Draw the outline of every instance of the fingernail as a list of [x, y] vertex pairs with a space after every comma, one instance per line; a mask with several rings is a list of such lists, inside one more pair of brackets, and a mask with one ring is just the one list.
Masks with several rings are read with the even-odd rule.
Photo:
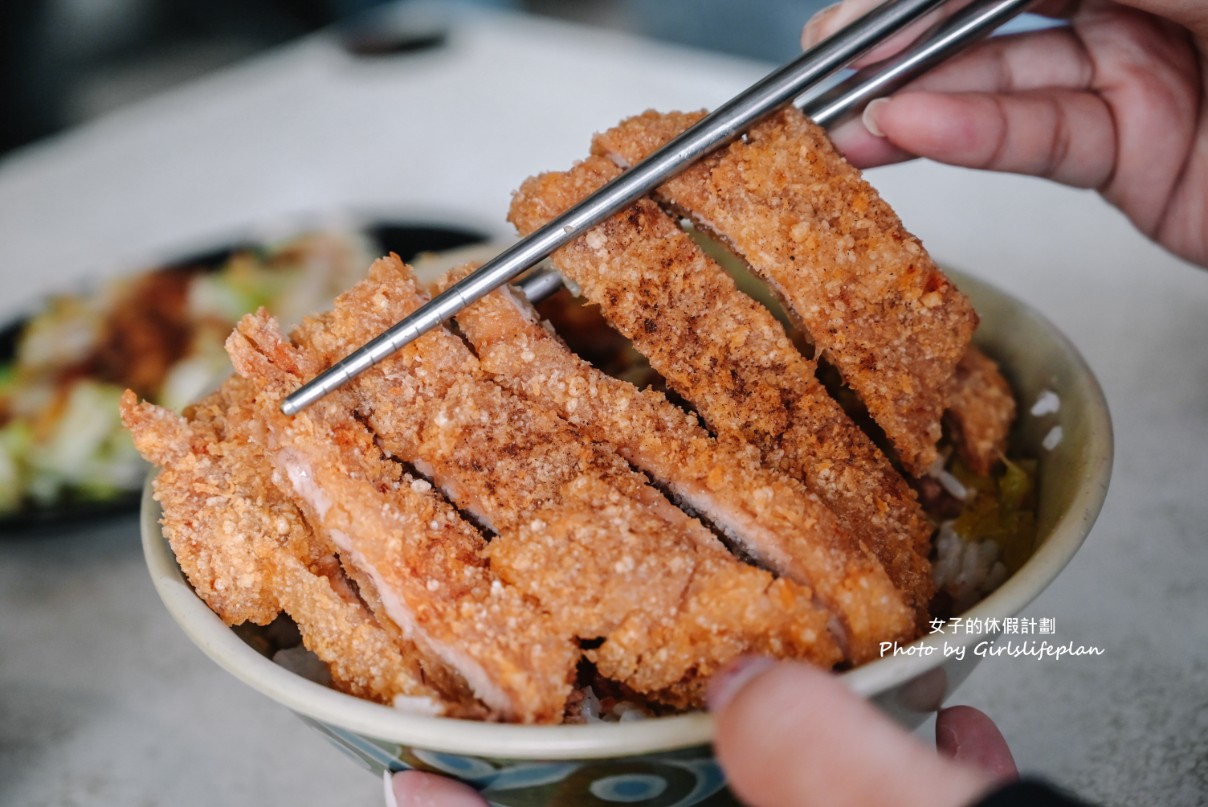
[[708, 709], [713, 712], [719, 711], [729, 702], [752, 680], [776, 664], [775, 659], [759, 656], [746, 656], [732, 662], [713, 676], [709, 684], [706, 697]]
[[839, 2], [831, 5], [819, 11], [807, 21], [802, 33], [802, 49], [809, 49], [822, 39], [821, 32], [826, 21], [835, 14], [843, 3]]
[[393, 789], [392, 774], [392, 770], [386, 769], [383, 772], [384, 800], [387, 807], [398, 807], [397, 799]]
[[959, 759], [960, 750], [959, 737], [958, 733], [948, 726], [937, 726], [936, 733], [936, 746], [947, 755], [954, 759]]
[[862, 115], [862, 121], [865, 128], [873, 135], [880, 138], [886, 137], [884, 132], [878, 124], [876, 120], [877, 110], [889, 103], [888, 99], [883, 98], [879, 98], [870, 102], [865, 108]]
[[486, 807], [487, 803], [475, 789], [464, 783], [435, 774], [412, 770], [405, 770], [388, 777], [387, 782], [387, 804], [391, 807]]

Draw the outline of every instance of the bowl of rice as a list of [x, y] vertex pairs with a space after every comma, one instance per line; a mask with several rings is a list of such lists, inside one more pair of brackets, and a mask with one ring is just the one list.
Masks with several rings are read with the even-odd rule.
[[[288, 623], [230, 628], [192, 591], [161, 531], [159, 507], [147, 487], [141, 512], [144, 553], [155, 587], [173, 618], [207, 656], [241, 681], [288, 708], [373, 773], [414, 768], [454, 777], [475, 786], [494, 804], [582, 804], [636, 802], [683, 805], [733, 803], [711, 749], [713, 722], [708, 714], [697, 712], [655, 717], [593, 703], [590, 692], [581, 701], [582, 722], [559, 725], [520, 725], [418, 715], [344, 694], [327, 685], [324, 666], [300, 648], [298, 636]], [[982, 318], [974, 342], [998, 362], [1015, 391], [1019, 411], [1009, 453], [1025, 460], [1022, 484], [1028, 487], [1027, 541], [1003, 540], [997, 533], [1012, 526], [999, 519], [972, 537], [949, 521], [938, 528], [932, 562], [938, 588], [949, 592], [949, 610], [933, 619], [930, 631], [909, 645], [882, 647], [881, 658], [838, 674], [855, 691], [873, 701], [905, 726], [915, 726], [936, 710], [975, 667], [1007, 625], [1058, 577], [1088, 534], [1104, 501], [1111, 471], [1113, 444], [1110, 418], [1102, 392], [1089, 367], [1072, 344], [1034, 309], [974, 277], [951, 271], [952, 278], [970, 298]], [[960, 497], [969, 495], [961, 478], [948, 478], [942, 482]]]

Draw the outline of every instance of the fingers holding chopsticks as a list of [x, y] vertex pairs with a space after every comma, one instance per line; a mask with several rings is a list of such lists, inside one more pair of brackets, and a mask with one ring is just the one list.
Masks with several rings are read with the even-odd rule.
[[[1047, 14], [1069, 13], [1068, 25], [989, 39], [951, 59], [889, 97], [870, 103], [860, 120], [849, 121], [831, 131], [834, 140], [852, 162], [864, 168], [919, 156], [955, 165], [1042, 176], [1078, 187], [1093, 188], [1126, 213], [1141, 230], [1176, 253], [1200, 263], [1208, 262], [1208, 243], [1202, 211], [1208, 208], [1208, 117], [1199, 113], [1208, 103], [1205, 67], [1208, 63], [1208, 5], [1187, 0], [1086, 0], [1080, 3], [1041, 3], [1036, 7]], [[822, 36], [873, 0], [851, 0], [807, 25], [811, 37]], [[952, 14], [956, 7], [945, 5], [940, 13]]]
[[[807, 21], [802, 32], [801, 39], [803, 50], [811, 47], [880, 4], [885, 0], [842, 0], [819, 11]], [[941, 6], [874, 49], [861, 59], [853, 63], [852, 67], [860, 67], [877, 62], [899, 52], [913, 41], [925, 30], [940, 20], [950, 17], [971, 4], [975, 0], [950, 0]], [[1029, 8], [1030, 13], [1053, 18], [1069, 18], [1081, 4], [1080, 0], [1041, 0]], [[1165, 0], [1132, 0], [1138, 5], [1161, 3]]]
[[[808, 49], [881, 4], [885, 0], [843, 0], [818, 11], [804, 26], [801, 37], [802, 49]], [[916, 39], [925, 30], [939, 20], [947, 17], [969, 4], [973, 0], [951, 0], [874, 48], [868, 54], [849, 65], [856, 68], [880, 61], [899, 52]]]
[[1095, 88], [1098, 67], [1081, 38], [1069, 27], [988, 40], [931, 72], [891, 98], [871, 102], [861, 119], [836, 129], [834, 139], [854, 163], [865, 167], [918, 155], [951, 164], [1047, 177], [1076, 187], [1101, 188], [1109, 179], [1116, 161], [1117, 135], [1110, 105]]

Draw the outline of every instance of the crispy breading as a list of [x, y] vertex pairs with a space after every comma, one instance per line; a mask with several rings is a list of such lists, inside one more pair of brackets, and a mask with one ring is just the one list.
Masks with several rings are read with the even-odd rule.
[[[871, 661], [885, 641], [909, 641], [927, 624], [934, 588], [929, 559], [933, 528], [908, 480], [926, 494], [942, 480], [922, 475], [937, 466], [941, 413], [967, 466], [985, 474], [1003, 453], [1015, 402], [995, 364], [969, 345], [977, 315], [890, 209], [801, 112], [789, 107], [556, 252], [550, 260], [593, 306], [561, 315], [574, 333], [565, 340], [515, 290], [498, 290], [459, 314], [456, 325], [436, 327], [297, 415], [278, 409], [285, 394], [397, 323], [428, 300], [410, 269], [394, 255], [381, 259], [325, 313], [306, 319], [287, 339], [265, 311], [244, 318], [226, 344], [238, 374], [181, 417], [125, 395], [122, 415], [142, 454], [163, 468], [155, 484], [166, 536], [197, 593], [228, 623], [269, 623], [284, 611], [296, 620], [306, 645], [330, 666], [334, 685], [357, 696], [454, 717], [533, 723], [558, 722], [574, 712], [583, 679], [659, 708], [697, 709], [712, 675], [744, 653], [801, 659], [825, 668]], [[567, 171], [533, 177], [516, 192], [508, 217], [523, 235], [533, 232], [700, 118], [698, 114], [648, 112], [594, 137], [590, 156]], [[742, 287], [709, 255], [728, 247], [772, 288]], [[446, 286], [474, 268], [462, 267], [437, 283]]]
[[528, 304], [507, 290], [499, 290], [460, 313], [457, 324], [474, 347], [484, 368], [501, 384], [558, 413], [592, 439], [610, 444], [630, 463], [648, 473], [682, 505], [700, 514], [764, 567], [814, 589], [818, 597], [843, 623], [849, 658], [856, 663], [878, 657], [880, 641], [910, 638], [914, 629], [914, 619], [878, 561], [845, 532], [829, 508], [792, 478], [764, 467], [756, 448], [730, 435], [712, 438], [692, 415], [671, 404], [664, 395], [609, 377], [571, 353]]
[[[779, 294], [821, 352], [862, 400], [909, 470], [918, 476], [934, 461], [948, 382], [971, 337], [978, 318], [968, 301], [944, 275], [888, 205], [834, 147], [823, 130], [792, 105], [751, 129], [743, 138], [667, 182], [657, 193], [658, 199], [723, 241]], [[593, 149], [625, 166], [634, 164], [703, 115], [647, 112], [595, 137]]]
[[959, 363], [949, 389], [948, 407], [945, 416], [961, 459], [975, 474], [986, 475], [1005, 454], [1010, 430], [1014, 420], [1016, 407], [1013, 391], [994, 361], [972, 345]]
[[414, 655], [401, 646], [377, 623], [349, 585], [332, 551], [313, 533], [293, 503], [272, 485], [270, 468], [259, 442], [251, 438], [259, 428], [251, 399], [255, 391], [242, 379], [236, 377], [191, 409], [189, 420], [148, 403], [139, 403], [133, 392], [127, 391], [122, 400], [122, 415], [141, 453], [162, 468], [154, 483], [155, 496], [163, 508], [163, 530], [184, 572], [198, 594], [229, 625], [248, 621], [266, 625], [283, 610], [297, 622], [307, 647], [329, 665], [335, 685], [351, 694], [386, 703], [409, 697], [412, 707], [436, 714], [447, 711], [441, 694], [428, 685]]
[[[739, 292], [731, 278], [696, 246], [678, 224], [652, 202], [643, 200], [598, 226], [554, 254], [552, 260], [645, 356], [671, 387], [686, 398], [715, 433], [735, 433], [757, 445], [767, 463], [799, 479], [833, 509], [849, 532], [865, 543], [879, 559], [922, 621], [933, 589], [927, 557], [931, 527], [909, 487], [817, 381], [814, 363], [802, 356], [768, 310]], [[595, 155], [576, 165], [570, 172], [545, 174], [528, 180], [515, 195], [509, 217], [523, 235], [531, 232], [619, 173], [608, 159]]]
[[[536, 599], [580, 639], [604, 641], [592, 654], [602, 674], [678, 706], [700, 705], [708, 675], [742, 652], [776, 652], [830, 666], [841, 657], [826, 624], [830, 615], [813, 604], [811, 590], [737, 561], [704, 527], [672, 505], [608, 447], [587, 438], [567, 422], [491, 382], [465, 344], [445, 330], [437, 328], [350, 384], [360, 399], [359, 409], [384, 449], [430, 475], [458, 506], [473, 513], [497, 533], [487, 550], [493, 572]], [[367, 280], [340, 297], [333, 312], [320, 322], [335, 358], [416, 308], [425, 298], [408, 271], [395, 257], [376, 262]]]
[[311, 523], [327, 534], [348, 562], [369, 578], [387, 616], [424, 651], [424, 659], [438, 659], [457, 673], [498, 719], [520, 722], [560, 721], [580, 654], [570, 635], [557, 632], [557, 626], [514, 588], [502, 584], [486, 567], [484, 538], [435, 493], [428, 482], [406, 475], [398, 464], [383, 457], [370, 432], [354, 417], [351, 393], [337, 393], [297, 416], [287, 417], [270, 405], [322, 367], [313, 354], [285, 342], [270, 319], [264, 314], [246, 317], [226, 344], [239, 373], [257, 385], [268, 406], [260, 413], [269, 435], [269, 457], [278, 477], [286, 481]]
[[191, 408], [199, 415], [195, 424], [170, 411], [148, 403], [140, 403], [132, 390], [124, 393], [121, 404], [123, 420], [142, 456], [163, 469], [154, 482], [155, 497], [163, 505], [163, 528], [183, 570], [198, 594], [230, 625], [248, 622], [264, 625], [275, 619], [282, 609], [272, 585], [278, 554], [276, 548], [263, 542], [244, 541], [240, 531], [242, 525], [269, 520], [266, 511], [274, 508], [281, 521], [273, 524], [269, 533], [290, 539], [289, 553], [306, 559], [307, 567], [323, 563], [325, 554], [314, 549], [306, 529], [289, 503], [276, 496], [267, 499], [262, 506], [243, 495], [237, 484], [237, 468], [232, 471], [223, 414], [229, 401], [244, 387], [241, 381], [231, 381]]

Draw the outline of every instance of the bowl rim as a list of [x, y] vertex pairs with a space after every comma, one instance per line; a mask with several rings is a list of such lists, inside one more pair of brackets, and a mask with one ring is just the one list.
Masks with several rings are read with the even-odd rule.
[[[140, 508], [142, 546], [152, 581], [164, 605], [183, 631], [209, 658], [245, 684], [307, 718], [384, 742], [439, 752], [507, 760], [560, 761], [630, 756], [708, 745], [713, 739], [713, 717], [700, 712], [630, 722], [565, 725], [516, 725], [412, 714], [334, 690], [286, 670], [247, 645], [197, 596], [185, 580], [159, 525], [160, 509], [152, 494], [153, 473], [147, 479]], [[1008, 617], [1019, 613], [1054, 580], [1080, 547], [1102, 507], [1110, 479], [1114, 446], [1110, 417], [1102, 389], [1079, 351], [1050, 321], [1032, 307], [987, 282], [947, 269], [959, 286], [1010, 302], [1069, 363], [1072, 382], [1086, 401], [1091, 432], [1103, 438], [1088, 444], [1081, 464], [1090, 470], [1043, 542], [1021, 568], [992, 593], [961, 616], [970, 620]], [[871, 698], [943, 664], [943, 647], [965, 646], [988, 639], [985, 633], [943, 633], [920, 637], [909, 647], [933, 647], [932, 653], [884, 657], [838, 675], [855, 693]]]

